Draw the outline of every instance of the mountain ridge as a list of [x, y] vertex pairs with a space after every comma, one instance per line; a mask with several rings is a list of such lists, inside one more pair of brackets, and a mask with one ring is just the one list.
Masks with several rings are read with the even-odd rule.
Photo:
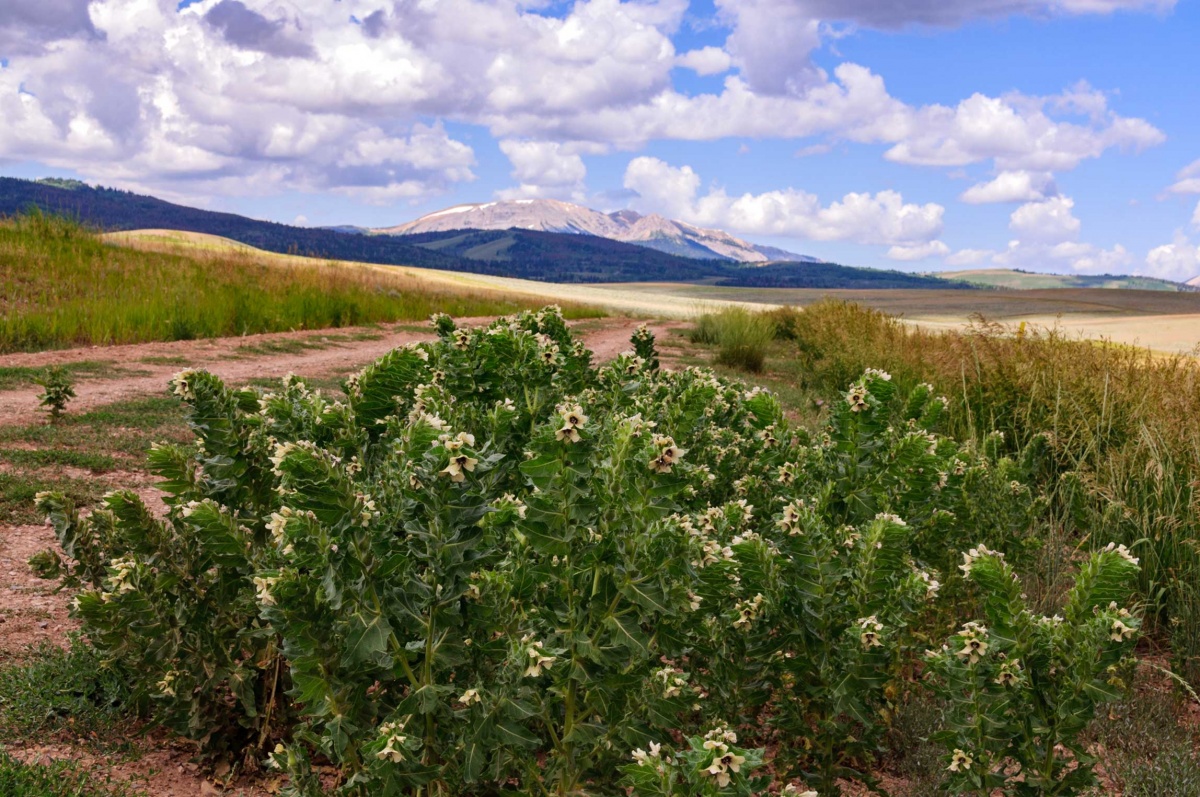
[[606, 213], [574, 203], [550, 199], [516, 199], [454, 205], [399, 225], [372, 229], [373, 234], [397, 236], [471, 229], [478, 230], [502, 230], [514, 228], [545, 232], [592, 235], [694, 259], [724, 260], [745, 263], [764, 263], [778, 261], [817, 263], [819, 259], [749, 242], [720, 230], [705, 228], [657, 214], [643, 214], [627, 209]]

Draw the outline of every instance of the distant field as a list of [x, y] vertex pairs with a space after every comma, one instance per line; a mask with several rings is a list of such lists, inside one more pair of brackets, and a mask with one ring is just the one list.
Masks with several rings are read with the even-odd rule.
[[[727, 306], [766, 308], [783, 305], [806, 306], [827, 298], [856, 302], [931, 328], [963, 327], [979, 316], [995, 322], [1026, 322], [1088, 337], [1107, 337], [1117, 342], [1142, 345], [1165, 352], [1190, 352], [1200, 341], [1200, 293], [1080, 288], [1011, 291], [915, 290], [829, 290], [761, 288], [731, 288], [683, 283], [554, 284], [529, 280], [427, 269], [342, 263], [344, 269], [402, 275], [427, 290], [451, 290], [511, 297], [513, 301], [532, 303], [549, 299], [560, 303], [593, 306], [621, 313], [654, 317], [687, 318]], [[106, 236], [113, 242], [172, 251], [211, 251], [242, 250], [270, 262], [311, 263], [308, 259], [260, 252], [216, 236], [168, 231], [139, 231]]]
[[1056, 328], [1073, 335], [1143, 346], [1162, 352], [1192, 352], [1200, 342], [1200, 293], [1085, 288], [1008, 291], [862, 290], [739, 289], [684, 284], [653, 283], [603, 286], [615, 295], [636, 294], [643, 303], [651, 304], [656, 296], [668, 307], [711, 307], [723, 304], [771, 307], [783, 305], [806, 306], [829, 298], [858, 303], [930, 328], [960, 328], [980, 319], [1004, 323], [1022, 322], [1047, 328]]
[[975, 285], [1025, 290], [1059, 288], [1089, 288], [1145, 290], [1175, 292], [1183, 287], [1178, 283], [1148, 277], [1115, 275], [1067, 275], [1031, 273], [1007, 269], [979, 269], [951, 272], [939, 272], [933, 275], [942, 278], [967, 282]]
[[111, 240], [127, 243], [157, 240], [158, 250], [113, 246], [75, 224], [53, 217], [33, 215], [0, 221], [0, 352], [29, 351], [64, 347], [229, 336], [298, 329], [318, 329], [427, 318], [435, 310], [468, 316], [501, 314], [545, 301], [484, 288], [433, 282], [412, 277], [400, 268], [373, 269], [299, 258], [284, 261], [259, 255], [254, 249], [208, 236], [167, 233], [156, 236], [114, 236]]

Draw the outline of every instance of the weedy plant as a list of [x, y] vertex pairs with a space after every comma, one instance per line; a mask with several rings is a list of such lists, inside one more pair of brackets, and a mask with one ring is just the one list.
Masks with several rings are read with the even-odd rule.
[[1036, 615], [1027, 608], [1019, 579], [1001, 555], [981, 545], [964, 554], [963, 572], [980, 590], [987, 623], [969, 622], [939, 650], [930, 651], [926, 658], [937, 689], [950, 705], [948, 728], [935, 735], [947, 746], [951, 789], [956, 793], [991, 795], [998, 789], [1008, 796], [1078, 795], [1095, 784], [1094, 762], [1080, 738], [1101, 703], [1119, 698], [1133, 670], [1132, 652], [1141, 623], [1128, 609], [1139, 565], [1123, 546], [1112, 545], [1094, 554], [1082, 565], [1059, 616]]
[[50, 367], [34, 381], [43, 388], [43, 392], [38, 395], [39, 403], [49, 413], [51, 422], [56, 423], [64, 412], [69, 401], [76, 397], [70, 373], [67, 369], [60, 367]]
[[[160, 521], [129, 491], [117, 491], [86, 519], [61, 495], [40, 496], [66, 552], [65, 577], [82, 585], [75, 612], [99, 653], [135, 674], [134, 691], [153, 702], [156, 718], [216, 750], [269, 762], [290, 772], [293, 793], [319, 793], [318, 764], [337, 767], [339, 793], [350, 795], [612, 794], [746, 794], [763, 790], [749, 775], [769, 742], [776, 778], [836, 796], [841, 778], [867, 779], [888, 723], [898, 680], [911, 668], [925, 628], [970, 597], [948, 554], [977, 534], [1017, 558], [1023, 553], [1040, 499], [1018, 480], [1022, 464], [987, 446], [960, 445], [933, 432], [945, 404], [926, 387], [900, 396], [887, 373], [867, 371], [849, 388], [817, 436], [790, 429], [774, 396], [698, 369], [671, 372], [653, 369], [654, 336], [639, 329], [632, 351], [599, 368], [553, 308], [462, 330], [447, 316], [434, 317], [439, 341], [396, 349], [346, 382], [346, 402], [333, 402], [291, 377], [276, 390], [230, 389], [210, 374], [186, 370], [173, 381], [197, 441], [151, 451], [170, 509]], [[689, 746], [662, 759], [651, 745], [684, 738]]]
[[677, 752], [652, 742], [647, 750], [637, 749], [633, 751], [634, 764], [623, 767], [627, 783], [636, 797], [714, 797], [718, 795], [745, 797], [761, 793], [769, 783], [769, 778], [749, 776], [763, 764], [763, 749], [748, 750], [737, 746], [738, 738], [736, 733], [723, 727], [718, 727], [701, 736], [687, 738], [688, 748]]
[[715, 313], [706, 314], [700, 317], [691, 333], [691, 338], [694, 342], [717, 345], [716, 361], [721, 364], [755, 373], [762, 371], [765, 361], [767, 350], [776, 337], [776, 329], [772, 317], [761, 313], [755, 313], [740, 307], [731, 307]]

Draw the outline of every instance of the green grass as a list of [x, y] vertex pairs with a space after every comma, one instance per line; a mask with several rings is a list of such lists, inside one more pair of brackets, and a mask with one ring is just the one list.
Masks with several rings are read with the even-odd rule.
[[175, 366], [186, 366], [192, 361], [187, 357], [175, 355], [167, 355], [165, 356], [149, 356], [140, 358], [139, 362], [152, 365]]
[[93, 505], [110, 488], [96, 479], [71, 476], [61, 472], [64, 466], [89, 470], [99, 473], [125, 469], [140, 470], [144, 465], [146, 452], [152, 443], [160, 441], [185, 441], [189, 439], [180, 402], [174, 398], [163, 396], [141, 398], [109, 404], [78, 415], [66, 415], [55, 425], [0, 426], [0, 461], [12, 466], [0, 472], [0, 524], [37, 524], [43, 520], [33, 506], [35, 494], [44, 490], [63, 490], [80, 506]]
[[95, 504], [108, 488], [93, 481], [52, 475], [42, 475], [35, 473], [14, 473], [0, 472], [0, 525], [24, 525], [41, 523], [44, 517], [33, 506], [36, 493], [49, 490], [61, 490], [80, 506]]
[[28, 468], [63, 466], [79, 468], [99, 472], [111, 471], [117, 469], [117, 460], [107, 454], [71, 449], [18, 449], [0, 449], [0, 460], [18, 466]]
[[425, 319], [437, 310], [457, 316], [497, 315], [540, 304], [536, 299], [515, 298], [498, 292], [441, 288], [403, 274], [401, 268], [391, 272], [316, 261], [302, 266], [235, 252], [159, 252], [108, 245], [79, 225], [56, 217], [29, 215], [0, 222], [0, 352], [32, 351], [69, 346], [191, 339], [299, 329], [335, 328], [380, 322]]
[[[21, 366], [0, 367], [0, 391], [16, 389], [34, 385], [37, 379], [45, 374], [46, 368]], [[126, 373], [126, 369], [118, 367], [109, 362], [97, 361], [83, 361], [60, 365], [71, 377], [109, 377]]]
[[86, 770], [71, 762], [64, 761], [46, 765], [21, 763], [0, 749], [0, 797], [132, 797], [140, 793], [131, 789], [127, 784], [114, 782], [106, 774]]
[[[348, 342], [371, 340], [377, 340], [383, 337], [382, 333], [366, 331], [359, 331], [353, 333], [324, 335], [316, 337], [282, 339], [265, 341], [238, 346], [236, 352], [241, 356], [260, 356], [284, 354], [296, 354], [311, 350], [322, 350]], [[427, 327], [421, 331], [429, 331]]]
[[775, 324], [768, 314], [750, 312], [738, 306], [715, 313], [706, 314], [699, 319], [692, 335], [693, 342], [717, 346], [715, 363], [755, 373], [763, 371], [768, 348], [776, 336]]
[[80, 742], [107, 750], [126, 749], [130, 746], [119, 731], [127, 729], [131, 720], [130, 694], [126, 686], [127, 678], [104, 663], [90, 646], [76, 639], [68, 649], [45, 643], [22, 659], [0, 665], [0, 741], [13, 742], [55, 738], [75, 743]]

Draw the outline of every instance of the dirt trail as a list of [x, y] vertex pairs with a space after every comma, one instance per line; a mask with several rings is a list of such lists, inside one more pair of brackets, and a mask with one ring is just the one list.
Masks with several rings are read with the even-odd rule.
[[[234, 385], [258, 378], [276, 378], [291, 372], [314, 378], [347, 375], [399, 345], [433, 339], [433, 332], [416, 330], [411, 323], [381, 327], [280, 333], [218, 339], [85, 348], [0, 356], [0, 367], [41, 367], [87, 361], [105, 361], [124, 373], [77, 380], [69, 411], [78, 412], [121, 400], [162, 393], [172, 375], [184, 367], [206, 368]], [[64, 735], [8, 746], [8, 752], [26, 762], [46, 763], [67, 758], [119, 782], [128, 782], [151, 797], [209, 797], [216, 795], [264, 797], [279, 790], [273, 778], [240, 780], [224, 788], [193, 761], [194, 747], [158, 732], [138, 744], [141, 753], [128, 763], [108, 760]], [[30, 556], [45, 549], [60, 550], [52, 530], [46, 525], [0, 526], [0, 659], [27, 655], [27, 650], [44, 642], [65, 646], [77, 623], [69, 617], [70, 591], [55, 592], [54, 583], [36, 578], [27, 563]], [[600, 362], [630, 349], [630, 337], [640, 321], [616, 318], [578, 322], [578, 333]], [[41, 422], [34, 387], [0, 391], [0, 425]], [[116, 472], [99, 476], [83, 471], [71, 475], [135, 489], [157, 515], [166, 510], [150, 477], [143, 473]], [[289, 341], [310, 344], [295, 353], [269, 353], [272, 346], [288, 345]], [[681, 322], [651, 324], [660, 340]], [[489, 318], [459, 319], [460, 325], [483, 325]]]
[[[0, 367], [39, 367], [87, 361], [102, 361], [127, 371], [123, 376], [78, 379], [74, 387], [78, 397], [70, 403], [70, 412], [83, 411], [120, 400], [162, 393], [172, 375], [185, 367], [207, 369], [235, 386], [259, 378], [277, 378], [292, 372], [308, 377], [344, 377], [400, 345], [434, 339], [433, 332], [416, 331], [411, 324], [397, 324], [374, 328], [350, 328], [255, 335], [240, 337], [82, 348], [0, 356]], [[640, 322], [626, 317], [579, 322], [581, 336], [599, 361], [607, 360], [630, 348], [630, 336]], [[36, 386], [0, 392], [0, 424], [28, 424], [40, 419]], [[246, 349], [305, 343], [312, 345], [297, 352], [256, 354]], [[679, 325], [679, 321], [651, 324], [657, 336]], [[460, 325], [471, 326], [489, 322], [487, 318], [459, 319]], [[170, 365], [154, 361], [168, 359], [176, 361]]]

